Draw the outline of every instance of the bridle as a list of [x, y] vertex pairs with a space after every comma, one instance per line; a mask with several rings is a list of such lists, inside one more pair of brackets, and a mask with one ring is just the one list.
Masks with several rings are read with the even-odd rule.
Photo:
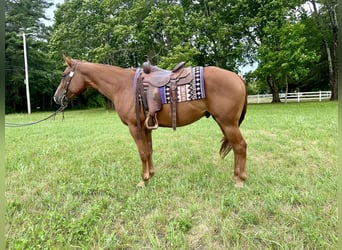
[[[68, 74], [66, 73], [62, 75], [63, 79], [66, 75], [67, 77], [67, 79], [65, 84], [64, 89], [60, 103], [62, 107], [66, 108], [68, 104], [68, 101], [66, 96], [68, 92], [69, 86], [73, 77], [75, 73], [75, 72], [78, 62], [75, 62], [71, 68], [71, 70]], [[65, 100], [65, 105], [64, 103]]]

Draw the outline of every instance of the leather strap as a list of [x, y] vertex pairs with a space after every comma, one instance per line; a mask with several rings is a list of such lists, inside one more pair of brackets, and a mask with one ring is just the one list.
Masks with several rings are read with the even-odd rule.
[[177, 118], [176, 120], [177, 112], [178, 93], [177, 92], [178, 88], [177, 84], [177, 80], [172, 80], [170, 81], [171, 85], [170, 89], [171, 105], [171, 112], [172, 126], [173, 130], [176, 130]]

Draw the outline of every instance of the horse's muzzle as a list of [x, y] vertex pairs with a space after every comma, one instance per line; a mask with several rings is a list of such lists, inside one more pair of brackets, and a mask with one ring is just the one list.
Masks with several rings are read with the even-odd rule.
[[62, 106], [67, 106], [68, 104], [68, 100], [65, 94], [61, 95], [54, 95], [53, 100], [54, 98], [55, 103]]
[[55, 96], [53, 98], [56, 104], [61, 105], [61, 100], [60, 96], [53, 95]]
[[58, 104], [59, 104], [59, 101], [57, 97], [55, 95], [53, 98], [55, 103]]

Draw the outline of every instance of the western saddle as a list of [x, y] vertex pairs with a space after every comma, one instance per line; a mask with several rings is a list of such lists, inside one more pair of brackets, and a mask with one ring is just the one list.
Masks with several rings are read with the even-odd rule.
[[[173, 70], [165, 70], [151, 64], [148, 59], [143, 65], [143, 68], [137, 81], [137, 90], [136, 97], [137, 99], [136, 104], [138, 105], [142, 104], [146, 116], [145, 125], [147, 129], [157, 129], [158, 127], [157, 112], [161, 110], [162, 105], [159, 90], [160, 87], [166, 86], [170, 86], [170, 94], [171, 112], [172, 126], [175, 131], [176, 127], [176, 114], [178, 98], [178, 94], [177, 92], [178, 86], [190, 83], [193, 79], [191, 67], [184, 67], [185, 62], [181, 62], [175, 66]], [[137, 118], [140, 117], [140, 107], [136, 106]]]

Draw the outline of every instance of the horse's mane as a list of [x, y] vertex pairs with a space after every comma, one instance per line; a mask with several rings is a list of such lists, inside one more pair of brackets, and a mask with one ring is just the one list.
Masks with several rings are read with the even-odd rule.
[[93, 65], [97, 65], [103, 67], [109, 67], [113, 69], [113, 68], [119, 70], [124, 70], [122, 69], [136, 71], [136, 68], [131, 67], [129, 68], [124, 68], [119, 66], [108, 64], [93, 62], [86, 61], [82, 60], [77, 60], [73, 59], [78, 62], [91, 64]]

